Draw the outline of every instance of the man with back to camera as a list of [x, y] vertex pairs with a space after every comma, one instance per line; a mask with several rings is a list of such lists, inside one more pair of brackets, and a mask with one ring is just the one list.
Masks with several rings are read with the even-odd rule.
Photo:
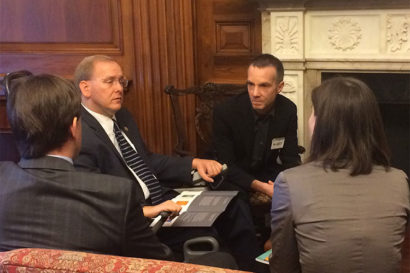
[[279, 59], [269, 54], [263, 54], [256, 57], [248, 67], [247, 82], [248, 93], [243, 93], [231, 98], [214, 108], [213, 137], [213, 142], [218, 161], [226, 163], [228, 167], [227, 176], [222, 188], [239, 190], [243, 198], [247, 200], [250, 192], [257, 192], [272, 198], [273, 192], [273, 182], [280, 171], [300, 164], [300, 158], [298, 154], [297, 133], [297, 113], [295, 104], [285, 97], [279, 94], [284, 86], [283, 78], [284, 74], [283, 65]]
[[[142, 203], [144, 215], [149, 218], [155, 217], [162, 211], [170, 211], [176, 215], [182, 208], [170, 199], [176, 196], [175, 192], [167, 189], [160, 184], [175, 181], [186, 183], [192, 182], [191, 170], [196, 169], [204, 180], [212, 182], [212, 177], [218, 174], [221, 170], [221, 164], [215, 161], [188, 157], [173, 157], [151, 153], [144, 144], [135, 121], [129, 112], [122, 107], [124, 91], [127, 83], [121, 67], [112, 57], [97, 55], [84, 58], [77, 67], [75, 73], [75, 82], [82, 92], [83, 141], [79, 157], [75, 161], [76, 167], [80, 169], [99, 172], [128, 178], [135, 181]], [[229, 247], [240, 268], [252, 270], [254, 259], [259, 253], [251, 215], [246, 205], [234, 200], [230, 204], [225, 211], [216, 221], [214, 225], [220, 235], [225, 237]], [[162, 228], [158, 234], [161, 240], [169, 245], [181, 245], [185, 240], [205, 234], [198, 228]]]
[[122, 178], [99, 174], [79, 172], [75, 171], [72, 159], [80, 152], [81, 140], [81, 100], [79, 92], [71, 82], [56, 76], [48, 75], [39, 75], [15, 79], [7, 101], [7, 114], [22, 160], [17, 164], [10, 162], [0, 162], [0, 252], [18, 248], [45, 248], [75, 250], [106, 254], [147, 258], [164, 259], [169, 258], [159, 241], [150, 229], [137, 199], [137, 187], [132, 181]]

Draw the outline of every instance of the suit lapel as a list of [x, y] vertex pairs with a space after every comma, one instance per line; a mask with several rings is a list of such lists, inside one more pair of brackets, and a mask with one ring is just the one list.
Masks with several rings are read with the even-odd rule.
[[123, 163], [125, 167], [127, 167], [123, 159], [110, 139], [103, 128], [97, 120], [83, 107], [82, 108], [82, 118], [87, 125], [95, 132], [95, 135], [109, 147], [119, 160]]
[[143, 143], [144, 143], [140, 136], [139, 137], [138, 129], [134, 126], [136, 126], [135, 122], [132, 118], [124, 108], [121, 108], [116, 114], [116, 119], [118, 124], [120, 128], [125, 134], [128, 138], [133, 144], [138, 153], [145, 159], [145, 147]]
[[130, 130], [126, 120], [125, 120], [121, 114], [121, 112], [120, 111], [116, 113], [116, 119], [119, 127], [131, 141], [135, 146], [135, 140], [134, 140], [132, 135], [130, 134]]

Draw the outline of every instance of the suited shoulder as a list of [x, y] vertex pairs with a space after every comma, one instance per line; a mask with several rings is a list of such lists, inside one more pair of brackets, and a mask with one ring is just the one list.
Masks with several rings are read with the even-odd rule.
[[[248, 108], [252, 107], [251, 106], [250, 100], [248, 92], [244, 92], [229, 98], [220, 103], [215, 107], [216, 111], [231, 112], [229, 111], [242, 110]], [[291, 100], [284, 96], [280, 94], [278, 94], [275, 99], [275, 107], [278, 107], [280, 109], [287, 110], [287, 111], [291, 110], [292, 112], [296, 112], [297, 108], [295, 104]]]
[[18, 165], [14, 162], [10, 161], [0, 161], [0, 168], [6, 168], [12, 166], [16, 166]]
[[10, 161], [0, 161], [0, 178], [2, 173], [3, 174], [7, 172], [5, 171], [10, 171], [20, 167], [14, 162]]
[[410, 185], [409, 185], [408, 181], [409, 183], [408, 177], [405, 172], [399, 169], [392, 167], [391, 166], [387, 172], [383, 166], [374, 166], [373, 170], [371, 174], [375, 177], [380, 177], [380, 179], [384, 179], [388, 183], [396, 183], [401, 185], [404, 186], [404, 190], [408, 189]]
[[275, 106], [281, 108], [291, 110], [295, 112], [297, 111], [297, 107], [296, 104], [286, 97], [280, 94], [278, 94], [275, 100]]
[[244, 92], [231, 97], [230, 97], [223, 101], [219, 103], [215, 106], [215, 111], [222, 111], [224, 112], [239, 109], [244, 105], [249, 105], [250, 107], [250, 101], [249, 97], [248, 92]]
[[382, 172], [391, 173], [393, 175], [403, 179], [408, 179], [408, 177], [404, 171], [403, 170], [392, 167], [387, 171], [385, 171], [385, 168], [381, 166], [377, 166], [376, 165], [375, 170], [378, 170]]
[[115, 195], [115, 193], [126, 193], [130, 192], [133, 187], [133, 182], [130, 180], [125, 178], [103, 174], [81, 171], [76, 171], [69, 174], [69, 179], [73, 181], [74, 180], [79, 182], [75, 185], [79, 189], [90, 191], [106, 192]]
[[117, 119], [128, 120], [133, 120], [133, 116], [132, 116], [131, 112], [130, 112], [124, 107], [123, 107], [115, 113], [115, 115]]
[[361, 179], [365, 179], [371, 181], [377, 181], [381, 183], [396, 183], [402, 187], [408, 188], [407, 175], [403, 171], [392, 167], [387, 170], [382, 166], [374, 165], [371, 173], [352, 177], [350, 174], [351, 170], [347, 168], [333, 171], [328, 168], [325, 170], [320, 162], [309, 162], [284, 171], [280, 174], [280, 178], [290, 183], [297, 183], [301, 182], [306, 183], [325, 180], [346, 179], [352, 179], [356, 181]]
[[318, 175], [318, 176], [323, 175], [324, 168], [318, 163], [316, 162], [310, 162], [291, 168], [287, 169], [281, 172], [279, 177], [286, 180], [287, 181], [307, 179], [308, 177]]

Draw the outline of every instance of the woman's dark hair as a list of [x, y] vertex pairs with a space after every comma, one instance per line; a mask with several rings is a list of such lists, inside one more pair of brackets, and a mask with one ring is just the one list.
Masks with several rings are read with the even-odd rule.
[[7, 101], [7, 114], [21, 157], [26, 158], [35, 158], [43, 156], [52, 150], [61, 147], [72, 135], [70, 130], [74, 117], [80, 117], [81, 107], [81, 99], [80, 94], [71, 81], [52, 75], [43, 74], [43, 75], [32, 76], [16, 79], [12, 86]]
[[329, 168], [334, 171], [343, 168], [350, 168], [352, 176], [362, 174], [369, 174], [372, 170], [374, 164], [384, 166], [388, 171], [390, 164], [390, 152], [384, 131], [383, 124], [379, 108], [374, 94], [366, 84], [359, 80], [352, 78], [340, 77], [336, 77], [323, 82], [322, 84], [314, 89], [311, 96], [316, 119], [316, 123], [312, 137], [310, 157], [307, 161], [318, 161], [322, 162], [325, 169]]

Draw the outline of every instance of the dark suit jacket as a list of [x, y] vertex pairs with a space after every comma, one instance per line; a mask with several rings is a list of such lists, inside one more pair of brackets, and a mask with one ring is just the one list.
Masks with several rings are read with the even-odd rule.
[[[249, 190], [251, 182], [256, 178], [263, 181], [274, 180], [279, 172], [283, 170], [300, 164], [300, 158], [298, 154], [297, 133], [297, 113], [295, 104], [285, 97], [281, 95], [277, 95], [274, 104], [274, 117], [269, 127], [264, 161], [261, 167], [256, 170], [251, 170], [250, 166], [251, 164], [255, 133], [255, 119], [248, 93], [242, 93], [230, 99], [215, 107], [214, 111], [213, 136], [213, 143], [217, 156], [217, 160], [228, 164], [228, 169], [227, 180], [245, 190]], [[281, 149], [270, 150], [272, 139], [281, 137], [285, 137], [284, 147]], [[281, 157], [282, 165], [277, 164], [277, 156]]]
[[81, 172], [77, 172], [71, 164], [63, 159], [48, 156], [36, 159], [22, 160], [17, 164], [10, 162], [0, 162], [0, 251], [5, 251], [17, 248], [31, 247], [63, 249], [127, 256], [164, 259], [165, 254], [161, 245], [156, 237], [149, 228], [148, 224], [136, 199], [136, 184], [129, 180], [105, 175]]
[[[84, 107], [81, 114], [82, 122], [82, 145], [80, 155], [74, 160], [75, 168], [123, 177], [136, 181], [135, 177], [131, 172], [100, 124]], [[157, 177], [162, 184], [180, 182], [180, 184], [193, 182], [191, 176], [192, 161], [192, 157], [177, 158], [153, 153], [148, 150], [140, 134], [136, 123], [130, 113], [124, 107], [115, 114], [119, 126], [135, 146], [138, 152]], [[141, 188], [137, 181], [139, 197], [143, 203], [144, 196]]]

